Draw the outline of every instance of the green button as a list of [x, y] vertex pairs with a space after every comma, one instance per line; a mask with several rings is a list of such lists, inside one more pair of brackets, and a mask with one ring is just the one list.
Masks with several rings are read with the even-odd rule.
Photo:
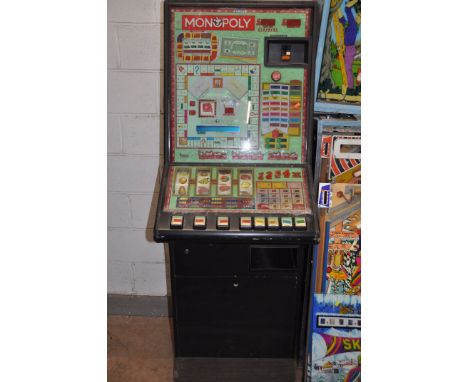
[[295, 227], [298, 228], [306, 228], [306, 219], [303, 217], [295, 217]]

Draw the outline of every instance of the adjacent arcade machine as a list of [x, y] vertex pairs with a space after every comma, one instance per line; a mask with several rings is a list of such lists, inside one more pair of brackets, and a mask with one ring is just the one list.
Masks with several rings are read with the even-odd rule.
[[308, 349], [306, 382], [351, 382], [360, 381], [361, 315], [360, 303], [361, 285], [361, 131], [360, 124], [361, 82], [361, 35], [360, 28], [361, 0], [324, 0], [316, 66], [316, 93], [315, 111], [321, 114], [316, 114], [314, 122], [315, 153], [314, 188], [317, 192], [317, 203], [319, 210], [320, 243], [314, 257], [309, 323]]
[[322, 116], [316, 118], [317, 134], [316, 184], [318, 188], [319, 225], [321, 234], [320, 243], [314, 257], [308, 351], [308, 369], [306, 381], [347, 382], [360, 381], [360, 346], [361, 320], [360, 313], [361, 271], [361, 152], [360, 121], [353, 118]]
[[360, 296], [336, 294], [318, 294], [313, 294], [312, 317], [311, 323], [312, 331], [312, 362], [309, 372], [309, 380], [313, 382], [361, 382], [361, 305]]
[[154, 234], [155, 241], [169, 243], [175, 349], [175, 381], [202, 381], [283, 382], [294, 381], [298, 366], [304, 363], [312, 254], [319, 235], [312, 170], [312, 143], [314, 64], [315, 60], [314, 33], [317, 17], [315, 4], [311, 2], [194, 2], [166, 1], [165, 6], [165, 156]]

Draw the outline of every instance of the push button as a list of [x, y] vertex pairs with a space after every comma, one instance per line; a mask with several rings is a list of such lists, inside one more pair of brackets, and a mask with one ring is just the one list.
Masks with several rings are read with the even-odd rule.
[[240, 229], [251, 229], [252, 227], [252, 218], [250, 217], [241, 217], [240, 220]]
[[255, 217], [254, 220], [254, 228], [257, 229], [265, 229], [265, 218], [263, 217]]
[[206, 217], [204, 216], [195, 216], [193, 226], [196, 229], [206, 229]]
[[184, 219], [182, 215], [174, 215], [171, 217], [171, 221], [170, 224], [171, 228], [182, 228], [183, 226], [183, 219]]
[[299, 230], [305, 230], [307, 228], [306, 221], [305, 217], [295, 217], [295, 228]]
[[275, 230], [279, 229], [279, 221], [278, 217], [268, 217], [267, 220], [268, 229], [271, 230]]
[[292, 230], [293, 226], [293, 224], [292, 217], [281, 217], [281, 228], [285, 230]]
[[281, 72], [277, 71], [273, 71], [275, 72], [272, 72], [271, 76], [272, 80], [276, 82], [280, 80], [281, 78]]
[[217, 217], [217, 229], [229, 229], [229, 217]]

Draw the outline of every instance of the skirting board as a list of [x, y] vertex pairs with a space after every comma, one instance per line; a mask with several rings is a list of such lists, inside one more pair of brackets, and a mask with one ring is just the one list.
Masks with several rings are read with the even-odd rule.
[[170, 316], [171, 308], [170, 301], [170, 297], [166, 296], [145, 296], [129, 295], [107, 294], [107, 315], [149, 316], [150, 317], [165, 317]]

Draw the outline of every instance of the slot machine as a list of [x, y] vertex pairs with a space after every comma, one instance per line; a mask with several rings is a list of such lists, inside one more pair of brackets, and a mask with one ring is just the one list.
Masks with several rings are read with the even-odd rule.
[[169, 244], [176, 381], [218, 381], [228, 376], [233, 381], [294, 381], [297, 367], [304, 365], [312, 255], [319, 236], [312, 166], [313, 94], [315, 55], [314, 32], [318, 24], [316, 4], [312, 2], [260, 2], [166, 1], [165, 6], [165, 89], [164, 108], [165, 157], [153, 239]]
[[360, 381], [360, 342], [361, 318], [360, 313], [361, 277], [361, 127], [360, 114], [361, 92], [360, 20], [361, 8], [360, 0], [347, 0], [341, 1], [325, 0], [322, 16], [316, 62], [315, 111], [321, 112], [315, 116], [314, 131], [315, 144], [314, 179], [314, 188], [317, 192], [317, 202], [319, 221], [320, 243], [314, 254], [308, 331], [306, 381], [322, 382]]

